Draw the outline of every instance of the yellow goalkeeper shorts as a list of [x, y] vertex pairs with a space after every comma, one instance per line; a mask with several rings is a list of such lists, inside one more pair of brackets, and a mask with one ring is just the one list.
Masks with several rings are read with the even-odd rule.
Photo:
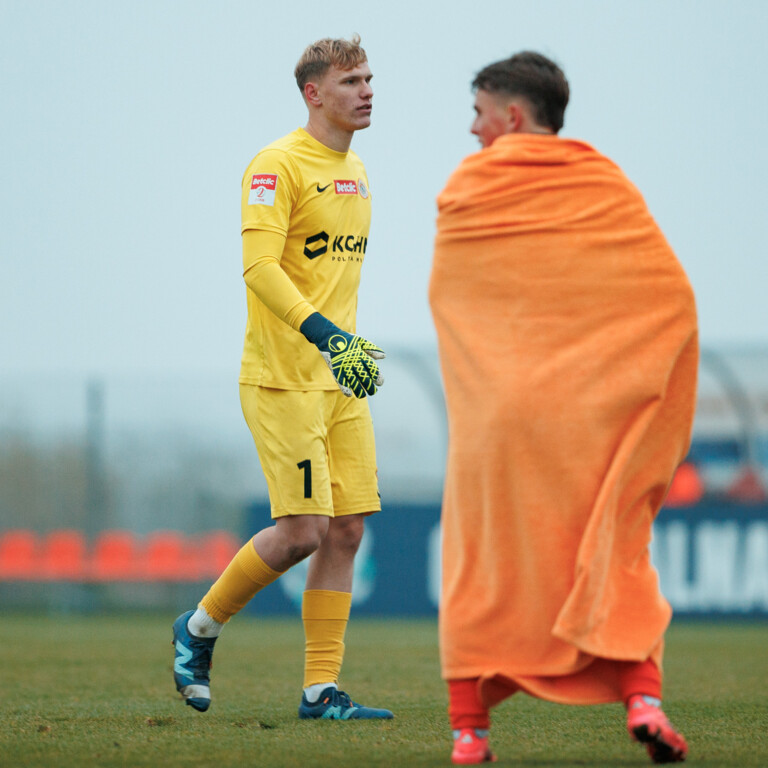
[[375, 512], [380, 510], [373, 425], [367, 399], [347, 398], [339, 391], [302, 391], [284, 390], [241, 384], [240, 395], [242, 410], [254, 440], [268, 487], [272, 518], [290, 515], [315, 515], [338, 516]]

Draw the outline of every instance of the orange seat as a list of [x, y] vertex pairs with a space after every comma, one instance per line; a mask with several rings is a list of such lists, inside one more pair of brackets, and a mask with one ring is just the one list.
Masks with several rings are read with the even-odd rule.
[[199, 565], [199, 574], [201, 578], [218, 578], [242, 546], [241, 542], [231, 533], [221, 530], [207, 532], [199, 536], [197, 540], [197, 552], [196, 559]]
[[754, 466], [746, 466], [738, 475], [731, 485], [727, 488], [727, 497], [735, 501], [745, 503], [760, 503], [765, 502], [768, 497], [768, 491], [762, 479], [760, 469]]
[[700, 501], [704, 494], [704, 486], [700, 475], [695, 465], [689, 462], [684, 462], [678, 467], [665, 499], [664, 505], [668, 507], [674, 507], [691, 506]]
[[131, 581], [140, 579], [142, 575], [140, 566], [139, 549], [136, 537], [132, 532], [119, 530], [107, 530], [99, 534], [96, 538], [89, 570], [90, 578], [97, 581]]
[[42, 542], [41, 553], [41, 578], [51, 580], [79, 581], [86, 577], [86, 543], [84, 533], [73, 530], [59, 530], [48, 533]]
[[35, 580], [39, 578], [37, 553], [38, 547], [37, 537], [31, 530], [10, 530], [0, 534], [0, 580]]
[[182, 534], [176, 531], [158, 531], [148, 534], [144, 556], [144, 577], [151, 581], [169, 581], [176, 582], [196, 580], [199, 562], [187, 538]]

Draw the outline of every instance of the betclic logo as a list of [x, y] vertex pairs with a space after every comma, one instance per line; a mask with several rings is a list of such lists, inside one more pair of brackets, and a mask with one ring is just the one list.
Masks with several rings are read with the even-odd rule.
[[252, 176], [251, 189], [254, 189], [263, 186], [269, 190], [273, 190], [276, 188], [277, 180], [277, 174], [257, 174]]
[[334, 180], [335, 190], [335, 194], [353, 195], [357, 195], [358, 193], [357, 183], [353, 180]]
[[278, 178], [277, 174], [254, 174], [252, 176], [248, 200], [248, 205], [266, 205], [273, 206], [275, 201], [275, 195], [277, 186]]

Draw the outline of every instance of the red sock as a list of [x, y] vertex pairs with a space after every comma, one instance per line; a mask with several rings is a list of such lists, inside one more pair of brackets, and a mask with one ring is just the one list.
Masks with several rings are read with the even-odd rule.
[[630, 697], [634, 695], [643, 695], [661, 699], [661, 674], [657, 666], [650, 658], [643, 662], [620, 662], [620, 675], [619, 680], [622, 700], [626, 705]]
[[473, 728], [486, 730], [490, 728], [490, 720], [489, 711], [480, 700], [478, 694], [478, 687], [479, 677], [469, 679], [454, 679], [448, 680], [449, 696], [449, 715], [452, 730], [459, 730], [465, 728]]

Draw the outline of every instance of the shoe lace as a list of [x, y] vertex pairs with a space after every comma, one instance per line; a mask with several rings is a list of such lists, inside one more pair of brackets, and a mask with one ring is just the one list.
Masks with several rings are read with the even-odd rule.
[[335, 705], [340, 705], [343, 707], [349, 707], [353, 706], [350, 696], [346, 692], [336, 689], [332, 697], [332, 703]]
[[212, 666], [212, 653], [213, 649], [211, 645], [199, 642], [192, 638], [190, 644], [194, 652], [190, 661], [187, 666], [195, 672], [199, 672], [208, 673]]

